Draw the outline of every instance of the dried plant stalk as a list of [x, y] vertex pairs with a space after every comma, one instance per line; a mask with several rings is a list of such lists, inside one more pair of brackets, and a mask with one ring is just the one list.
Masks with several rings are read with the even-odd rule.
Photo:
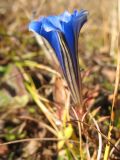
[[[117, 16], [118, 25], [118, 35], [117, 39], [118, 41], [117, 54], [118, 52], [117, 57], [117, 68], [116, 73], [115, 86], [113, 99], [112, 106], [110, 121], [110, 123], [108, 133], [108, 139], [111, 140], [111, 137], [114, 123], [115, 117], [115, 110], [117, 99], [119, 86], [120, 78], [120, 32], [119, 34], [120, 28], [120, 0], [118, 0], [118, 10], [117, 8], [118, 12], [118, 18]], [[109, 142], [106, 146], [104, 156], [104, 160], [108, 160], [110, 151], [110, 144]]]

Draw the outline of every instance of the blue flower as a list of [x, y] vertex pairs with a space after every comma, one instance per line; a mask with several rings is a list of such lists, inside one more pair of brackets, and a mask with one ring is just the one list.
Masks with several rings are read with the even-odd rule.
[[84, 24], [87, 20], [87, 11], [83, 10], [79, 11], [74, 11], [71, 15], [69, 12], [65, 11], [64, 13], [57, 16], [53, 16], [43, 17], [36, 21], [32, 21], [29, 25], [29, 30], [30, 30], [40, 35], [46, 39], [49, 43], [55, 52], [59, 62], [63, 71], [64, 76], [67, 82], [69, 89], [70, 89], [73, 101], [75, 104], [78, 103], [80, 104], [82, 100], [81, 93], [81, 79], [79, 71], [78, 58], [78, 39], [80, 31], [80, 30]]

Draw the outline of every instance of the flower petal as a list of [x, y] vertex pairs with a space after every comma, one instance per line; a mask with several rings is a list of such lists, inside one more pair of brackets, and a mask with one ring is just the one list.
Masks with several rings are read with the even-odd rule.
[[73, 98], [74, 103], [79, 103], [81, 102], [80, 93], [81, 86], [80, 85], [79, 69], [78, 60], [78, 51], [77, 53], [78, 47], [78, 39], [80, 30], [85, 22], [87, 21], [87, 12], [84, 10], [83, 10], [79, 12], [78, 11], [74, 11], [71, 15], [69, 12], [65, 11], [64, 13], [57, 16], [48, 16], [46, 19], [45, 17], [37, 21], [30, 22], [29, 29], [45, 38], [48, 41], [55, 52], [60, 64], [67, 82]]
[[37, 33], [40, 34], [40, 32], [42, 24], [40, 21], [32, 21], [29, 25], [29, 30]]
[[57, 31], [52, 30], [54, 29], [54, 26], [50, 23], [49, 25], [49, 21], [47, 21], [46, 28], [45, 27], [44, 25], [43, 27], [43, 21], [32, 21], [29, 25], [29, 30], [34, 32], [40, 35], [46, 39], [49, 43], [55, 52], [58, 59], [62, 67], [62, 69], [64, 68], [61, 52], [60, 44], [59, 42], [58, 35]]
[[71, 14], [67, 11], [66, 11], [62, 14], [61, 14], [58, 16], [60, 21], [68, 23], [66, 22], [69, 22], [71, 19]]
[[61, 31], [62, 30], [61, 23], [60, 25], [59, 17], [55, 16], [50, 16], [46, 18], [42, 21], [42, 24], [44, 25], [42, 25], [45, 31], [49, 32], [50, 31], [58, 31], [56, 30]]
[[78, 39], [80, 31], [80, 30], [84, 24], [87, 20], [87, 18], [88, 12], [85, 10], [81, 10], [80, 12], [76, 11], [75, 10], [72, 16], [72, 23], [75, 37], [75, 39]]

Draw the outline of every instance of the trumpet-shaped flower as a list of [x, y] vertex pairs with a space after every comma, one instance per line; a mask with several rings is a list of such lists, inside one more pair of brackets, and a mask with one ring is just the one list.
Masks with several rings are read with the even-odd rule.
[[80, 96], [81, 88], [81, 80], [79, 71], [78, 58], [78, 39], [80, 30], [84, 24], [87, 20], [87, 11], [83, 10], [79, 11], [74, 11], [71, 15], [69, 12], [65, 11], [64, 13], [57, 16], [53, 16], [43, 17], [38, 20], [34, 21], [32, 21], [29, 25], [29, 30], [30, 30], [40, 35], [46, 39], [49, 43], [53, 49], [56, 54], [57, 57], [63, 71], [64, 76], [67, 82], [69, 88], [71, 92], [72, 97], [74, 104], [79, 103], [81, 103], [81, 94]]

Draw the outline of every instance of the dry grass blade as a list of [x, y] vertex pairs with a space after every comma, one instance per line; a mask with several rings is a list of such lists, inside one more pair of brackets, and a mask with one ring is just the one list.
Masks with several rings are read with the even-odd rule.
[[37, 95], [37, 90], [32, 88], [29, 84], [26, 84], [26, 88], [27, 88], [32, 97], [35, 102], [45, 115], [46, 117], [52, 125], [56, 131], [58, 131], [57, 126], [55, 124], [55, 118], [52, 114], [47, 108], [40, 100], [38, 93]]
[[80, 145], [79, 146], [81, 158], [82, 160], [82, 139], [81, 135], [82, 137], [81, 132], [81, 123], [79, 122], [79, 118], [74, 108], [72, 107], [73, 112], [75, 116], [78, 121], [78, 124], [79, 136]]
[[[90, 128], [90, 127], [101, 134], [101, 135], [105, 140], [111, 144], [111, 146], [113, 146], [116, 150], [118, 153], [119, 154], [120, 154], [120, 150], [113, 144], [114, 143], [110, 141], [107, 137], [108, 136], [106, 136], [100, 131], [95, 127], [90, 125], [85, 122], [79, 120], [80, 124], [81, 123], [85, 125]], [[72, 120], [67, 122], [68, 123], [72, 123], [72, 122], [76, 123], [78, 120]]]
[[[27, 89], [31, 95], [33, 99], [37, 105], [45, 115], [46, 117], [49, 121], [57, 133], [58, 129], [55, 123], [56, 119], [56, 117], [52, 114], [54, 113], [50, 113], [52, 112], [44, 105], [45, 104], [41, 102], [40, 97], [36, 89], [32, 80], [28, 75], [24, 73], [23, 77], [25, 81], [25, 85]], [[19, 66], [20, 71], [24, 72], [23, 68], [19, 65], [18, 68]]]
[[[113, 127], [114, 122], [115, 118], [115, 110], [117, 99], [119, 86], [120, 78], [120, 31], [119, 33], [120, 29], [120, 23], [119, 25], [120, 21], [120, 0], [118, 0], [118, 19], [117, 17], [118, 25], [118, 35], [117, 39], [118, 41], [117, 56], [117, 68], [116, 73], [115, 86], [113, 98], [112, 107], [110, 121], [109, 129], [108, 134], [108, 139], [111, 140], [111, 138]], [[109, 142], [106, 146], [104, 156], [104, 160], [108, 160], [109, 156], [110, 148], [110, 144]]]
[[35, 141], [67, 141], [71, 143], [79, 144], [81, 142], [74, 140], [70, 139], [72, 140], [70, 140], [63, 138], [60, 139], [58, 138], [44, 137], [46, 138], [29, 138], [18, 140], [8, 142], [4, 143], [0, 143], [0, 146], [13, 144], [26, 142]]
[[8, 145], [18, 143], [20, 143], [32, 141], [34, 140], [35, 141], [61, 141], [66, 139], [61, 139], [55, 138], [47, 137], [45, 138], [29, 138], [18, 140], [13, 141], [4, 143], [1, 143], [0, 146], [4, 145]]
[[90, 117], [93, 121], [96, 127], [99, 132], [98, 133], [99, 145], [98, 149], [97, 160], [100, 160], [102, 152], [102, 135], [100, 133], [100, 129], [97, 122], [93, 116], [89, 113]]
[[[110, 156], [112, 156], [113, 151], [114, 153], [115, 148], [112, 148], [110, 152]], [[117, 148], [118, 144], [119, 146], [120, 140], [119, 138], [115, 145]]]
[[51, 133], [57, 137], [56, 131], [50, 126], [43, 122], [40, 122], [32, 117], [26, 116], [20, 116], [19, 118], [23, 120], [29, 120], [37, 123], [41, 126], [45, 128], [51, 132]]
[[36, 68], [49, 72], [54, 74], [58, 76], [60, 76], [60, 74], [56, 71], [47, 66], [40, 64], [37, 63], [33, 61], [26, 60], [25, 62], [24, 60], [24, 65], [27, 66]]
[[88, 141], [88, 137], [86, 137], [86, 150], [87, 156], [87, 160], [91, 160], [91, 158], [89, 148]]

